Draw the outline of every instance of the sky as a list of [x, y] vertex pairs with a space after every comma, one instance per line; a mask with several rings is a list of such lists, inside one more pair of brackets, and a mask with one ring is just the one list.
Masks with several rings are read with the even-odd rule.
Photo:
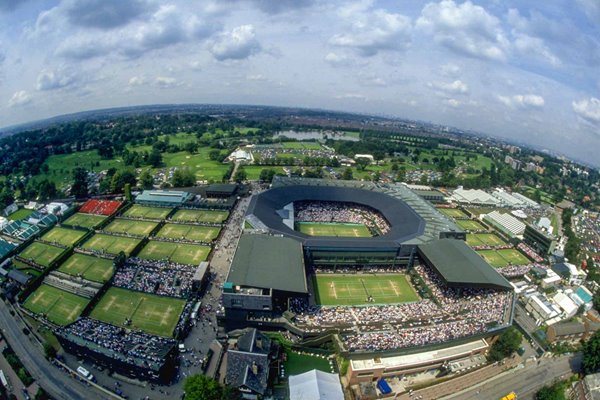
[[394, 1], [278, 0], [163, 1], [151, 0], [0, 0], [0, 127], [78, 111], [143, 104], [196, 103], [253, 104], [318, 108], [383, 115], [433, 122], [476, 131], [549, 149], [600, 166], [600, 0], [534, 0], [438, 1], [398, 0]]

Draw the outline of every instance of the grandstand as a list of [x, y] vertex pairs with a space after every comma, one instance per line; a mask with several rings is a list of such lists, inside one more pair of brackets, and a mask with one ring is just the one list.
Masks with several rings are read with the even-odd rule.
[[141, 194], [136, 197], [135, 202], [138, 204], [150, 206], [169, 207], [176, 207], [181, 206], [193, 199], [194, 195], [190, 193], [182, 191], [154, 190], [144, 190]]
[[40, 228], [35, 225], [30, 224], [22, 221], [11, 221], [2, 230], [5, 234], [14, 238], [19, 239], [24, 241], [29, 239], [33, 236], [40, 232]]
[[501, 213], [497, 211], [492, 211], [492, 212], [484, 216], [484, 221], [489, 223], [504, 233], [511, 237], [515, 237], [522, 236], [524, 232], [525, 228], [525, 224], [517, 219], [511, 215], [507, 213]]
[[114, 214], [119, 208], [122, 204], [122, 202], [114, 200], [102, 200], [90, 199], [83, 204], [79, 210], [80, 213], [100, 215], [108, 216]]
[[4, 257], [5, 256], [13, 250], [16, 246], [16, 245], [10, 242], [0, 238], [0, 258]]

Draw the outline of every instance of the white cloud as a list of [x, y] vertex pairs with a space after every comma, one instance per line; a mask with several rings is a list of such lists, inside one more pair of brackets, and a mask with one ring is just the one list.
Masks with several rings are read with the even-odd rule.
[[267, 79], [264, 75], [260, 74], [248, 74], [247, 76], [246, 74], [246, 79], [250, 81], [266, 81]]
[[450, 94], [467, 94], [469, 91], [468, 85], [460, 80], [456, 80], [449, 83], [439, 82], [429, 83], [428, 86], [444, 92]]
[[43, 91], [54, 90], [74, 85], [77, 81], [75, 74], [69, 71], [62, 69], [57, 69], [53, 70], [44, 70], [38, 75], [36, 89], [39, 91]]
[[25, 105], [31, 103], [32, 99], [32, 96], [26, 91], [22, 90], [14, 93], [10, 100], [8, 102], [8, 106], [11, 107], [16, 107]]
[[486, 11], [483, 7], [475, 5], [469, 1], [458, 5], [452, 0], [445, 0], [439, 3], [429, 3], [423, 8], [422, 13], [416, 23], [417, 28], [433, 36], [434, 40], [438, 43], [457, 53], [471, 57], [494, 60], [506, 60], [510, 44], [501, 27], [499, 19]]
[[330, 40], [331, 44], [336, 46], [352, 48], [358, 51], [360, 55], [367, 57], [373, 56], [377, 54], [381, 51], [401, 51], [405, 50], [411, 45], [412, 25], [410, 18], [400, 14], [394, 13], [390, 13], [382, 9], [378, 9], [373, 11], [364, 11], [360, 13], [349, 12], [348, 20], [352, 22], [347, 32], [334, 35]]
[[165, 77], [159, 76], [155, 78], [154, 82], [158, 87], [165, 88], [170, 88], [181, 85], [183, 83], [181, 83], [176, 79], [172, 77]]
[[445, 103], [450, 106], [454, 108], [458, 108], [459, 107], [461, 103], [459, 100], [452, 98], [445, 100]]
[[350, 66], [353, 64], [352, 60], [347, 57], [348, 56], [338, 54], [333, 52], [329, 52], [325, 57], [324, 60], [331, 65], [335, 67]]
[[147, 79], [143, 76], [134, 76], [130, 78], [128, 82], [128, 86], [132, 86], [130, 87], [137, 86], [141, 86], [146, 84], [147, 83]]
[[558, 66], [561, 64], [561, 60], [547, 47], [542, 39], [523, 34], [517, 34], [514, 43], [515, 48], [522, 56], [529, 57], [534, 57], [546, 62], [554, 66]]
[[102, 29], [110, 29], [128, 24], [131, 21], [140, 17], [154, 7], [152, 3], [140, 0], [68, 0], [61, 4], [62, 11], [71, 24], [86, 27], [90, 27]]
[[543, 97], [539, 95], [529, 94], [525, 95], [503, 96], [500, 95], [497, 97], [500, 102], [509, 107], [514, 108], [526, 109], [527, 108], [541, 108], [545, 105], [545, 101]]
[[572, 104], [573, 109], [578, 116], [591, 123], [600, 127], [600, 99], [593, 97], [589, 99], [585, 99], [578, 101], [573, 101]]
[[219, 35], [210, 47], [210, 51], [217, 60], [222, 61], [230, 59], [238, 60], [247, 58], [254, 54], [258, 53], [261, 49], [261, 45], [256, 39], [253, 25], [249, 24], [236, 27], [232, 31], [223, 33]]
[[362, 94], [356, 93], [345, 93], [347, 94], [343, 94], [335, 96], [336, 99], [347, 99], [360, 100], [367, 101], [368, 99], [368, 97]]

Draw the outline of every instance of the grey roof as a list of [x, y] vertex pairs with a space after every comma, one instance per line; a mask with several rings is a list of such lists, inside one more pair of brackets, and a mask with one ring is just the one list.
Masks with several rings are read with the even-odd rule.
[[255, 234], [243, 234], [237, 247], [227, 280], [235, 285], [259, 288], [269, 288], [284, 291], [303, 293], [307, 293], [307, 286], [301, 242], [286, 237]]
[[[267, 388], [270, 362], [269, 354], [271, 349], [271, 340], [256, 329], [252, 328], [239, 338], [237, 344], [237, 348], [229, 349], [227, 353], [227, 358], [226, 381], [228, 385], [238, 388], [244, 386], [257, 393], [264, 394]], [[257, 340], [262, 340], [262, 346], [257, 346]], [[256, 373], [254, 373], [253, 368], [254, 363], [256, 366]]]
[[211, 184], [206, 188], [206, 192], [215, 193], [220, 193], [224, 194], [233, 195], [239, 186], [237, 184], [219, 183], [214, 183], [216, 184]]
[[256, 329], [252, 328], [238, 339], [237, 346], [239, 351], [249, 352], [259, 354], [269, 354], [271, 347], [271, 339], [266, 336]]
[[591, 374], [584, 377], [585, 387], [586, 385], [587, 390], [591, 396], [591, 400], [600, 400], [600, 372], [595, 374]]
[[13, 269], [8, 272], [8, 277], [22, 285], [24, 285], [28, 283], [32, 278], [27, 274], [15, 269]]
[[578, 334], [583, 334], [586, 330], [584, 324], [579, 322], [567, 322], [563, 323], [557, 324], [552, 325], [549, 329], [554, 329], [556, 336], [564, 336]]
[[427, 244], [419, 245], [418, 248], [419, 253], [436, 269], [449, 286], [456, 287], [475, 287], [505, 289], [512, 289], [510, 283], [492, 267], [480, 256], [467, 245], [464, 241], [452, 239], [441, 239]]

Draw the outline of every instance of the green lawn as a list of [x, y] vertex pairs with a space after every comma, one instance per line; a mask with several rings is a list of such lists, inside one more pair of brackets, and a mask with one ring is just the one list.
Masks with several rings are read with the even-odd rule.
[[276, 173], [283, 174], [285, 173], [282, 167], [280, 166], [255, 166], [251, 165], [249, 166], [244, 166], [244, 169], [247, 175], [248, 180], [258, 180], [263, 169], [271, 169], [275, 171]]
[[531, 263], [522, 253], [515, 249], [503, 249], [501, 250], [483, 250], [477, 251], [489, 264], [496, 268], [500, 267], [504, 267], [510, 264], [515, 265], [526, 265]]
[[60, 227], [55, 227], [43, 235], [42, 239], [49, 242], [61, 244], [69, 247], [73, 245], [88, 233], [85, 231]]
[[20, 271], [28, 274], [35, 278], [43, 274], [41, 273], [43, 272], [36, 270], [38, 269], [31, 268], [31, 266], [18, 260], [14, 259], [13, 258], [12, 262], [15, 267]]
[[171, 218], [171, 220], [182, 222], [195, 222], [218, 223], [223, 223], [227, 219], [229, 215], [228, 211], [207, 210], [187, 209], [179, 209]]
[[175, 239], [185, 238], [184, 239], [209, 242], [217, 237], [221, 229], [217, 227], [210, 227], [194, 225], [176, 224], [165, 224], [156, 235], [159, 237], [163, 237]]
[[511, 264], [514, 265], [525, 265], [530, 264], [529, 259], [519, 251], [516, 249], [502, 249], [496, 251]]
[[105, 216], [90, 214], [80, 213], [76, 213], [63, 222], [67, 225], [82, 227], [85, 228], [94, 228], [100, 225], [107, 217]]
[[38, 264], [47, 267], [63, 253], [65, 249], [57, 247], [43, 243], [37, 242], [33, 242], [19, 254], [19, 255], [25, 259], [32, 260]]
[[371, 237], [372, 235], [368, 228], [363, 224], [328, 223], [297, 222], [296, 225], [296, 230], [311, 236], [323, 236], [346, 237]]
[[481, 223], [475, 220], [457, 220], [456, 223], [459, 227], [465, 230], [470, 231], [481, 231], [487, 229]]
[[103, 230], [110, 232], [123, 233], [127, 233], [135, 235], [147, 236], [158, 224], [157, 222], [149, 221], [137, 221], [125, 219], [115, 219], [108, 225]]
[[201, 262], [206, 260], [211, 250], [209, 246], [190, 244], [167, 242], [153, 241], [149, 241], [142, 249], [137, 256], [144, 259], [161, 260], [168, 259], [173, 262], [178, 263], [196, 266]]
[[321, 145], [320, 143], [316, 142], [282, 142], [281, 144], [284, 149], [302, 150], [306, 149], [307, 150], [320, 150], [322, 146]]
[[58, 268], [58, 271], [75, 276], [81, 276], [88, 280], [98, 282], [105, 282], [109, 280], [113, 273], [114, 269], [112, 260], [105, 259], [97, 257], [82, 254], [74, 253]]
[[51, 155], [46, 159], [45, 164], [48, 165], [48, 173], [38, 175], [35, 177], [45, 178], [55, 183], [59, 189], [71, 182], [73, 170], [77, 167], [82, 167], [88, 170], [97, 172], [111, 168], [121, 169], [125, 167], [120, 159], [112, 159], [108, 160], [101, 158], [96, 150], [88, 150], [69, 154]]
[[19, 209], [15, 212], [6, 217], [10, 220], [20, 220], [25, 219], [34, 212], [33, 210], [25, 209], [26, 208], [23, 208]]
[[117, 254], [122, 250], [128, 257], [133, 250], [139, 243], [140, 239], [108, 235], [106, 234], [95, 234], [81, 246], [85, 249], [90, 249], [98, 251], [103, 251], [112, 254]]
[[324, 358], [302, 354], [299, 354], [290, 350], [286, 350], [287, 359], [284, 363], [284, 367], [286, 376], [300, 374], [316, 369], [325, 372], [331, 373], [331, 369], [328, 360]]
[[127, 217], [138, 218], [159, 219], [163, 219], [167, 217], [172, 210], [172, 208], [152, 207], [144, 206], [135, 204], [127, 210], [123, 215]]
[[467, 218], [468, 216], [462, 210], [454, 208], [437, 208], [438, 211], [452, 218], [460, 219], [461, 218]]
[[171, 337], [185, 305], [185, 300], [131, 291], [121, 288], [111, 287], [102, 298], [91, 313], [90, 317], [101, 321], [130, 329], [137, 329], [148, 333], [166, 337]]
[[[343, 274], [320, 274], [314, 276], [313, 281], [316, 292], [316, 303], [323, 305], [356, 305], [389, 304], [411, 302], [417, 301], [418, 297], [415, 291], [412, 287], [404, 274], [353, 274], [349, 275]], [[374, 301], [367, 300], [370, 295]]]
[[199, 149], [198, 153], [194, 154], [189, 154], [188, 152], [166, 153], [163, 154], [163, 161], [166, 167], [188, 167], [193, 173], [194, 171], [197, 180], [206, 180], [221, 181], [225, 172], [230, 168], [228, 164], [212, 160], [209, 159], [209, 154], [212, 148], [205, 147]]
[[48, 320], [58, 325], [64, 326], [76, 320], [90, 300], [56, 288], [43, 283], [37, 290], [28, 297], [23, 306], [27, 309], [36, 314], [45, 315]]
[[470, 246], [479, 246], [483, 245], [496, 246], [506, 245], [507, 243], [501, 238], [495, 234], [491, 233], [478, 233], [474, 234], [467, 234], [467, 244]]

